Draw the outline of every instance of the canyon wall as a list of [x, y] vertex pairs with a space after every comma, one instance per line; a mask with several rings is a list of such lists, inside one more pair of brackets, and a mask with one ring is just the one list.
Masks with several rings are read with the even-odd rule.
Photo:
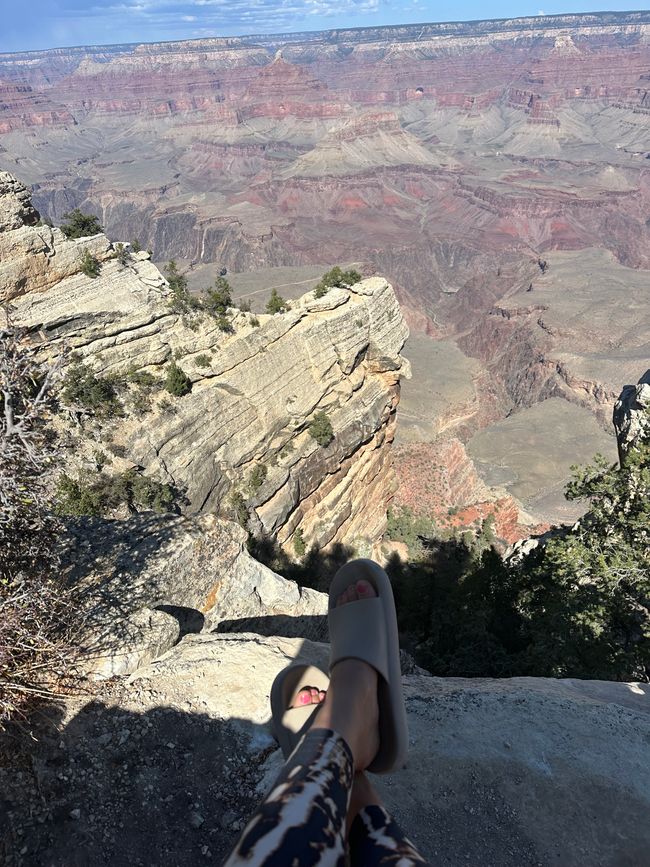
[[[436, 340], [450, 340], [483, 366], [483, 383], [472, 383], [477, 411], [469, 415], [452, 395], [443, 418], [467, 440], [484, 427], [557, 397], [594, 416], [605, 431], [621, 381], [633, 382], [648, 355], [647, 275], [650, 268], [650, 125], [650, 14], [636, 12], [553, 16], [487, 21], [67, 49], [0, 55], [0, 166], [34, 187], [34, 205], [57, 224], [75, 205], [98, 216], [110, 237], [137, 241], [160, 263], [174, 256], [194, 274], [225, 268], [236, 275], [260, 274], [250, 301], [264, 304], [261, 286], [308, 283], [309, 270], [348, 262], [364, 275], [386, 274], [410, 324]], [[459, 369], [440, 369], [440, 377], [459, 382]], [[416, 363], [415, 380], [425, 379]]]
[[[235, 492], [247, 503], [252, 528], [288, 546], [298, 530], [306, 543], [323, 547], [339, 541], [369, 552], [383, 534], [387, 504], [395, 486], [390, 457], [401, 376], [407, 369], [400, 352], [408, 333], [391, 286], [381, 277], [368, 278], [347, 289], [333, 289], [321, 299], [308, 292], [283, 314], [269, 315], [232, 311], [232, 333], [223, 332], [208, 314], [194, 319], [170, 311], [170, 287], [145, 253], [130, 254], [122, 265], [115, 248], [103, 234], [71, 241], [58, 229], [37, 225], [24, 188], [11, 176], [0, 173], [0, 297], [11, 301], [12, 318], [43, 343], [42, 352], [53, 356], [67, 351], [102, 376], [137, 370], [159, 376], [173, 359], [192, 381], [191, 393], [173, 399], [160, 390], [148, 412], [131, 412], [94, 430], [86, 419], [86, 455], [82, 449], [69, 456], [69, 468], [87, 461], [93, 448], [108, 447], [119, 456], [115, 464], [134, 465], [182, 490], [190, 511], [227, 512]], [[333, 429], [332, 441], [321, 446], [308, 431], [316, 412], [326, 412]], [[94, 279], [81, 273], [81, 253], [88, 249], [101, 263], [101, 275]]]

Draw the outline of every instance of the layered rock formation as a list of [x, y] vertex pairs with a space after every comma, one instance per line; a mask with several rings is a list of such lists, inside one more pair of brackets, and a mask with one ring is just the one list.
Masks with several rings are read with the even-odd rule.
[[[160, 392], [151, 412], [139, 418], [132, 415], [104, 427], [125, 459], [185, 492], [191, 511], [225, 512], [234, 492], [248, 502], [253, 528], [288, 545], [299, 529], [306, 544], [349, 543], [368, 552], [384, 532], [386, 505], [394, 487], [389, 454], [399, 396], [399, 377], [407, 368], [399, 354], [408, 332], [390, 285], [382, 278], [369, 278], [348, 289], [335, 289], [319, 300], [309, 292], [284, 314], [254, 316], [232, 310], [232, 333], [224, 333], [207, 314], [191, 320], [170, 310], [168, 284], [144, 253], [130, 255], [123, 265], [104, 234], [69, 242], [59, 230], [35, 225], [24, 188], [6, 174], [0, 177], [5, 193], [0, 210], [7, 214], [0, 237], [3, 254], [0, 297], [11, 300], [14, 320], [45, 338], [44, 353], [55, 354], [68, 348], [100, 374], [123, 374], [132, 369], [159, 375], [173, 358], [192, 382], [192, 392], [171, 402]], [[326, 413], [335, 432], [331, 442], [320, 445], [307, 430], [316, 411]], [[86, 249], [102, 261], [101, 275], [94, 279], [81, 273], [81, 251]], [[259, 484], [253, 482], [255, 472], [262, 474]]]
[[326, 633], [327, 596], [285, 580], [252, 558], [246, 548], [247, 534], [237, 525], [210, 515], [192, 518], [146, 514], [123, 520], [88, 519], [68, 524], [67, 536], [62, 540], [63, 567], [80, 606], [82, 667], [89, 676], [100, 679], [131, 673], [162, 655], [187, 634], [239, 628], [243, 622], [250, 628], [257, 623], [260, 631], [322, 639]]
[[[487, 368], [471, 414], [452, 398], [443, 423], [466, 440], [482, 427], [557, 396], [594, 415], [605, 430], [620, 381], [630, 381], [647, 352], [648, 323], [643, 302], [649, 266], [648, 104], [648, 13], [635, 12], [380, 28], [63, 50], [0, 56], [0, 165], [36, 185], [36, 205], [57, 223], [75, 205], [98, 215], [112, 237], [137, 239], [159, 259], [174, 257], [201, 268], [211, 262], [235, 272], [260, 271], [267, 285], [284, 282], [271, 269], [296, 267], [295, 283], [303, 282], [302, 267], [350, 262], [367, 273], [385, 273], [395, 289], [409, 322], [432, 337], [451, 340]], [[546, 490], [551, 500], [560, 480], [549, 476]], [[614, 308], [624, 327], [608, 328]], [[457, 383], [464, 367], [444, 373]], [[555, 503], [549, 514], [554, 520], [565, 517]]]
[[620, 460], [622, 462], [628, 450], [636, 445], [639, 440], [644, 436], [650, 427], [650, 369], [639, 380], [636, 386], [632, 385], [625, 386], [615, 406], [613, 419], [616, 429]]

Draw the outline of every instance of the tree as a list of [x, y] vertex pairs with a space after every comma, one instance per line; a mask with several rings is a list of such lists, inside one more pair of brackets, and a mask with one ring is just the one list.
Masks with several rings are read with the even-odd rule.
[[85, 249], [82, 254], [81, 261], [81, 270], [87, 277], [95, 278], [99, 276], [101, 268], [100, 262], [89, 250]]
[[361, 275], [355, 270], [351, 269], [347, 271], [343, 271], [339, 266], [335, 266], [329, 271], [324, 274], [314, 290], [314, 297], [321, 298], [333, 287], [348, 287], [353, 285], [361, 280]]
[[171, 394], [178, 397], [188, 394], [192, 388], [192, 383], [190, 379], [180, 367], [174, 361], [167, 367], [167, 374], [164, 385], [165, 389]]
[[164, 270], [171, 294], [169, 302], [169, 306], [172, 311], [179, 314], [187, 314], [197, 310], [200, 306], [199, 300], [190, 295], [188, 288], [186, 276], [179, 271], [175, 260], [170, 260]]
[[325, 447], [330, 443], [334, 436], [332, 425], [328, 415], [323, 411], [319, 411], [314, 416], [308, 428], [310, 434], [320, 446]]
[[50, 507], [47, 478], [57, 461], [57, 448], [50, 421], [52, 405], [60, 375], [60, 364], [49, 365], [39, 361], [33, 348], [28, 345], [25, 332], [8, 323], [0, 329], [0, 610], [0, 729], [12, 717], [25, 715], [34, 699], [49, 695], [55, 681], [68, 675], [73, 660], [72, 639], [78, 615], [69, 592], [62, 584], [56, 544], [63, 531]]
[[93, 215], [83, 213], [78, 207], [63, 216], [67, 222], [61, 225], [61, 231], [70, 239], [77, 239], [83, 237], [92, 236], [101, 233], [103, 229], [97, 217]]
[[256, 491], [261, 487], [265, 480], [268, 472], [267, 467], [263, 464], [256, 464], [254, 468], [252, 469], [249, 480], [249, 485], [252, 492]]
[[220, 276], [216, 279], [214, 287], [206, 290], [203, 306], [206, 311], [212, 315], [219, 316], [225, 316], [229, 307], [232, 305], [232, 291], [229, 283], [224, 277]]
[[620, 467], [611, 464], [601, 456], [596, 456], [593, 464], [583, 468], [575, 467], [566, 494], [568, 499], [589, 499], [589, 509], [575, 528], [534, 552], [519, 566], [519, 577], [522, 583], [522, 612], [535, 626], [535, 641], [530, 650], [530, 658], [556, 676], [596, 677], [606, 679], [650, 680], [650, 433], [649, 429], [626, 454]]
[[115, 245], [116, 257], [119, 263], [123, 266], [127, 264], [129, 256], [128, 251], [124, 244], [120, 242]]
[[301, 557], [305, 556], [306, 550], [306, 544], [305, 544], [303, 532], [301, 528], [297, 528], [294, 534], [293, 541], [293, 545], [296, 556]]
[[273, 289], [270, 297], [266, 305], [266, 313], [271, 314], [282, 313], [290, 309], [290, 305], [288, 301], [286, 301], [278, 294], [276, 289]]

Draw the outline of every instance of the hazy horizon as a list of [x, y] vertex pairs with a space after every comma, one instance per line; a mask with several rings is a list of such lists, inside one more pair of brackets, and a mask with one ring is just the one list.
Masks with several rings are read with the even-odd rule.
[[4, 33], [0, 45], [0, 53], [125, 44], [309, 32], [325, 30], [478, 21], [575, 14], [628, 13], [648, 11], [641, 2], [596, 3], [585, 9], [578, 3], [561, 4], [563, 8], [542, 9], [539, 2], [512, 3], [507, 0], [497, 0], [489, 10], [475, 0], [434, 6], [433, 0], [411, 0], [403, 5], [390, 0], [116, 0], [111, 5], [100, 6], [89, 0], [36, 0], [28, 6], [15, 7], [5, 10]]

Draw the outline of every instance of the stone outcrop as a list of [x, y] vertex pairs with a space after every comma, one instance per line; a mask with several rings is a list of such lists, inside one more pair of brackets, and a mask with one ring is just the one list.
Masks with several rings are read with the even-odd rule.
[[628, 385], [624, 387], [614, 408], [613, 420], [616, 431], [619, 456], [622, 462], [627, 451], [635, 445], [650, 430], [650, 369], [639, 380], [636, 386]]
[[[289, 546], [298, 528], [306, 544], [354, 543], [360, 551], [369, 552], [384, 532], [386, 507], [394, 486], [389, 449], [394, 433], [400, 377], [408, 368], [399, 354], [408, 333], [391, 286], [382, 277], [369, 278], [348, 289], [338, 289], [317, 300], [310, 292], [283, 314], [255, 316], [232, 310], [232, 333], [224, 333], [209, 315], [190, 318], [171, 312], [167, 283], [145, 253], [130, 255], [122, 265], [112, 244], [102, 234], [69, 242], [59, 230], [27, 225], [19, 219], [16, 226], [0, 234], [3, 254], [1, 293], [12, 302], [14, 320], [45, 341], [43, 351], [54, 355], [66, 346], [101, 375], [124, 374], [130, 369], [145, 370], [160, 378], [173, 358], [192, 381], [192, 393], [171, 399], [160, 389], [151, 412], [137, 418], [131, 414], [104, 428], [128, 461], [185, 492], [190, 512], [227, 512], [234, 493], [248, 502], [252, 528]], [[329, 444], [321, 445], [309, 434], [310, 421], [319, 410], [328, 414], [335, 435]], [[93, 279], [80, 272], [80, 252], [88, 248], [102, 263], [100, 276]], [[19, 187], [14, 181], [5, 210], [11, 211]], [[263, 475], [261, 483], [251, 482], [254, 470]]]
[[240, 526], [210, 515], [194, 518], [145, 514], [122, 520], [86, 519], [70, 526], [64, 542], [64, 569], [80, 603], [83, 626], [79, 639], [83, 652], [81, 665], [90, 676], [100, 678], [129, 674], [166, 652], [187, 633], [240, 628], [241, 623], [267, 632], [323, 638], [326, 633], [327, 596], [282, 578], [252, 558], [246, 548], [246, 534]]
[[[217, 634], [187, 636], [165, 656], [96, 695], [67, 700], [60, 706], [58, 725], [30, 749], [41, 796], [31, 797], [23, 775], [12, 767], [0, 769], [0, 783], [10, 810], [12, 835], [35, 863], [68, 864], [73, 849], [80, 863], [188, 862], [210, 859], [220, 863], [280, 767], [281, 758], [269, 731], [269, 690], [276, 672], [297, 658], [325, 666], [329, 647], [302, 639]], [[372, 780], [401, 825], [432, 864], [488, 864], [506, 867], [597, 864], [606, 867], [645, 864], [650, 838], [650, 768], [647, 757], [650, 734], [650, 698], [647, 684], [525, 678], [476, 680], [409, 675], [403, 678], [410, 733], [410, 752], [406, 769]]]

